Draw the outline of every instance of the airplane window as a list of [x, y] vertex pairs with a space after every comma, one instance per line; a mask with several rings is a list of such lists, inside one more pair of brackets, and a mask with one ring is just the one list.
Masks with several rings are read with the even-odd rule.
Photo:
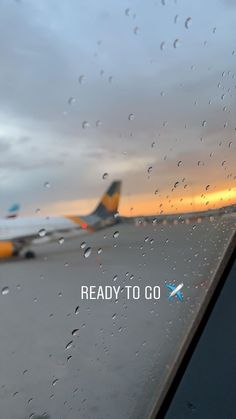
[[235, 229], [236, 202], [235, 173], [236, 153], [234, 108], [235, 104], [235, 43], [234, 34], [236, 7], [231, 0], [208, 1], [166, 0], [143, 1], [74, 0], [64, 1], [2, 0], [0, 6], [0, 75], [0, 185], [1, 195], [0, 218], [0, 366], [0, 416], [9, 419], [146, 418], [161, 403], [198, 318], [217, 283], [220, 266], [227, 256]]

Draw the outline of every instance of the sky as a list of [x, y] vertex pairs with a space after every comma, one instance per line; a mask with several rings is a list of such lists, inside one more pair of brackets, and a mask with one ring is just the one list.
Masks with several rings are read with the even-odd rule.
[[1, 200], [0, 213], [4, 214], [12, 203], [20, 202], [22, 214], [40, 213], [49, 215], [69, 213], [84, 214], [92, 211], [100, 196], [113, 180], [122, 179], [122, 194], [120, 213], [124, 215], [169, 213], [214, 208], [236, 202], [235, 173], [236, 160], [235, 79], [236, 44], [235, 33], [236, 5], [232, 0], [190, 0], [127, 1], [103, 0], [59, 0], [2, 0], [0, 4], [0, 186]]

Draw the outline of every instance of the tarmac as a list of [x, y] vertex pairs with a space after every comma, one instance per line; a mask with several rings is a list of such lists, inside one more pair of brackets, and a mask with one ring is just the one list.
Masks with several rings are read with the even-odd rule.
[[[228, 216], [177, 223], [151, 224], [139, 226], [122, 224], [87, 236], [34, 247], [37, 259], [27, 260], [22, 258], [1, 262], [0, 269], [1, 290], [0, 305], [0, 417], [6, 419], [43, 418], [58, 419], [105, 419], [142, 418], [147, 417], [155, 401], [160, 395], [198, 312], [204, 301], [218, 265], [235, 229], [235, 218]], [[98, 287], [120, 287], [118, 298], [114, 293], [110, 299], [98, 298], [81, 298], [81, 286], [93, 287], [97, 291]], [[167, 283], [176, 285], [183, 283], [183, 302], [176, 297], [169, 301]], [[151, 292], [155, 286], [160, 290], [159, 298], [145, 299], [146, 286]], [[140, 293], [139, 299], [133, 292], [133, 285]], [[130, 299], [127, 298], [127, 287], [130, 287]]]

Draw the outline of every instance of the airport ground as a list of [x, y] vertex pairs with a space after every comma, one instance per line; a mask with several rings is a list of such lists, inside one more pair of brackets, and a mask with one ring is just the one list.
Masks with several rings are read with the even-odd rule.
[[[0, 295], [1, 302], [0, 307], [0, 395], [1, 417], [5, 419], [21, 419], [46, 414], [52, 419], [66, 419], [143, 418], [149, 411], [155, 398], [160, 394], [199, 308], [203, 302], [219, 262], [235, 229], [235, 218], [229, 217], [205, 218], [201, 222], [156, 224], [137, 226], [122, 224], [82, 238], [34, 247], [38, 257], [33, 260], [18, 259], [2, 262], [0, 269], [1, 288], [7, 290]], [[121, 286], [121, 292], [117, 300], [81, 300], [81, 285]], [[143, 296], [138, 300], [127, 300], [124, 287], [128, 285], [139, 286], [141, 290], [146, 286], [160, 286], [160, 300], [146, 300]], [[183, 284], [184, 302], [176, 298], [169, 302], [166, 283]], [[88, 257], [84, 257], [84, 250], [91, 246], [91, 252]], [[87, 247], [80, 248], [84, 240]]]

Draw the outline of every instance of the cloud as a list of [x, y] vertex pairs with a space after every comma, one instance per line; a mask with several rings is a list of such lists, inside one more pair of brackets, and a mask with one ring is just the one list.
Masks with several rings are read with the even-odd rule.
[[[2, 203], [17, 199], [24, 202], [25, 208], [30, 207], [37, 201], [37, 206], [48, 206], [57, 200], [90, 199], [98, 196], [113, 178], [122, 178], [124, 195], [153, 194], [156, 189], [160, 189], [167, 195], [180, 175], [201, 189], [206, 177], [217, 187], [226, 187], [232, 183], [233, 165], [235, 161], [235, 149], [228, 149], [227, 144], [234, 139], [234, 113], [235, 109], [234, 88], [233, 22], [234, 12], [222, 9], [222, 4], [211, 1], [202, 14], [202, 2], [190, 6], [187, 1], [177, 5], [169, 3], [167, 8], [157, 4], [148, 7], [138, 1], [133, 3], [131, 16], [124, 14], [127, 7], [126, 1], [112, 4], [108, 1], [70, 2], [42, 1], [37, 3], [27, 0], [17, 3], [4, 0], [0, 7], [0, 37], [6, 41], [0, 45], [1, 64], [0, 73], [0, 161], [1, 169], [0, 186]], [[184, 17], [192, 14], [192, 26], [187, 30], [184, 24]], [[42, 187], [46, 181], [51, 183], [50, 194]], [[181, 41], [179, 48], [173, 48], [173, 42], [178, 37]], [[105, 183], [102, 176], [106, 172], [110, 175]], [[179, 13], [179, 19], [176, 24], [172, 18]], [[197, 160], [203, 161], [206, 165], [198, 167]], [[159, 44], [164, 41], [166, 48], [162, 51]], [[227, 160], [227, 165], [222, 168], [221, 161]], [[176, 166], [179, 160], [184, 161], [181, 167]], [[137, 26], [140, 30], [135, 34], [133, 28]]]

